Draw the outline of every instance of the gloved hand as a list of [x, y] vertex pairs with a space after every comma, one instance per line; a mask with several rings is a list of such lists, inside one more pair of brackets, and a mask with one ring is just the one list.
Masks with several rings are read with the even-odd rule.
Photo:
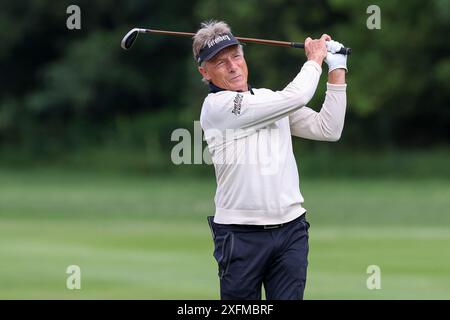
[[347, 55], [336, 53], [338, 51], [344, 46], [340, 43], [336, 41], [330, 40], [331, 41], [326, 41], [327, 51], [327, 55], [324, 61], [327, 63], [329, 70], [328, 72], [341, 68], [346, 70], [348, 73], [347, 64]]

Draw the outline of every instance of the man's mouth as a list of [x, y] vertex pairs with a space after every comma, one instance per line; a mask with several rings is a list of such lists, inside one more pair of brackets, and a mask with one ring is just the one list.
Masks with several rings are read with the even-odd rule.
[[238, 75], [236, 76], [232, 78], [231, 77], [231, 81], [237, 80], [239, 78], [243, 76], [240, 75]]

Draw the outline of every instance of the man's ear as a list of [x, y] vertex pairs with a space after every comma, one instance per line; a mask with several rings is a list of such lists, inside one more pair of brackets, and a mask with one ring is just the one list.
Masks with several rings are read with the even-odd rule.
[[209, 81], [210, 79], [210, 78], [207, 71], [204, 67], [200, 66], [199, 65], [198, 70], [201, 74], [203, 77], [204, 78]]

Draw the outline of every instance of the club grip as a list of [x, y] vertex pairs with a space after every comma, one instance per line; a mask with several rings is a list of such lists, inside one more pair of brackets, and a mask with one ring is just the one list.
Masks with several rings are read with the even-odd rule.
[[350, 55], [351, 53], [351, 48], [342, 47], [337, 53], [345, 55]]
[[[345, 55], [350, 55], [351, 53], [351, 48], [342, 47], [337, 53]], [[302, 43], [295, 42], [291, 42], [291, 47], [295, 48], [299, 48], [304, 49], [304, 44]]]
[[304, 44], [302, 43], [295, 42], [291, 42], [290, 46], [294, 48], [297, 48], [304, 49]]

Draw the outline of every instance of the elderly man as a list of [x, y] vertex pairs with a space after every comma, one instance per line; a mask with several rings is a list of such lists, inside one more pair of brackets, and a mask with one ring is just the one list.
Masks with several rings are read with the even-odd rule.
[[[326, 35], [317, 40], [305, 39], [305, 49], [307, 60], [295, 78], [281, 91], [251, 88], [247, 81], [248, 71], [242, 47], [224, 22], [211, 21], [203, 23], [194, 37], [193, 52], [204, 81], [208, 83], [210, 91], [204, 101], [201, 112], [200, 121], [215, 168], [217, 187], [215, 198], [215, 215], [208, 218], [214, 242], [214, 256], [218, 264], [221, 299], [261, 299], [261, 290], [263, 284], [267, 299], [303, 299], [307, 273], [308, 235], [309, 224], [305, 217], [306, 211], [302, 204], [304, 200], [300, 192], [298, 172], [292, 148], [291, 136], [324, 141], [338, 141], [343, 128], [346, 105], [346, 55], [334, 54], [343, 46]], [[328, 82], [324, 103], [319, 113], [305, 106], [313, 96], [318, 85], [324, 59], [328, 66]]]

